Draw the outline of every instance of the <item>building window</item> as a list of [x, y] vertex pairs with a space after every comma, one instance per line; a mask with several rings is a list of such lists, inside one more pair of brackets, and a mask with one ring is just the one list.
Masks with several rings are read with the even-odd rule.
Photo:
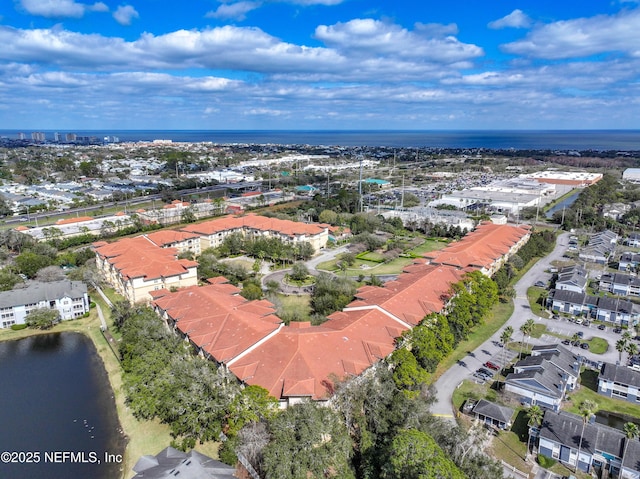
[[626, 392], [616, 391], [618, 390], [613, 390], [612, 392], [612, 396], [620, 397], [623, 398], [627, 398], [628, 394]]

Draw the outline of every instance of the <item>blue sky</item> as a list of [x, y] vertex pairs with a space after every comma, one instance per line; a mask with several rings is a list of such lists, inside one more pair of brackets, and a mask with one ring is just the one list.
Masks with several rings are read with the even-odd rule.
[[640, 6], [638, 0], [528, 1], [422, 0], [138, 0], [83, 2], [75, 0], [3, 0], [0, 4], [0, 128], [38, 130], [153, 129], [640, 129]]

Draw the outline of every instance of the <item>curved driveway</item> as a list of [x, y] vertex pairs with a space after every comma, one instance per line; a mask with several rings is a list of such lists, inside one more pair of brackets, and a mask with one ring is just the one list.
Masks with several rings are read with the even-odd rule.
[[[513, 340], [521, 340], [520, 328], [529, 318], [533, 318], [537, 321], [546, 323], [548, 328], [563, 334], [571, 335], [578, 330], [584, 330], [585, 340], [595, 335], [605, 337], [614, 336], [613, 332], [587, 328], [565, 321], [549, 320], [538, 317], [531, 312], [526, 293], [528, 288], [538, 281], [546, 281], [550, 278], [550, 274], [544, 271], [549, 268], [552, 261], [561, 259], [568, 246], [569, 233], [564, 233], [558, 236], [556, 246], [550, 254], [536, 263], [520, 280], [515, 286], [516, 296], [514, 300], [514, 312], [507, 322], [495, 333], [474, 351], [468, 353], [467, 357], [453, 366], [436, 381], [435, 386], [437, 391], [436, 400], [431, 409], [433, 414], [439, 416], [453, 418], [454, 411], [451, 400], [453, 393], [463, 379], [470, 379], [474, 371], [489, 359], [499, 363], [502, 351], [500, 347], [500, 337], [504, 328], [509, 325], [514, 329]], [[617, 353], [615, 349], [604, 355], [594, 355], [580, 350], [582, 354], [593, 360], [606, 361], [617, 360]], [[549, 337], [545, 339], [544, 335], [540, 340], [530, 339], [533, 344], [541, 344], [551, 342], [560, 342], [558, 338]]]

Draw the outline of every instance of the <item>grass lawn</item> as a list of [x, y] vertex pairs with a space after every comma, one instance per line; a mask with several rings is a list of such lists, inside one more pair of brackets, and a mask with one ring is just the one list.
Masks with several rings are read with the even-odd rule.
[[400, 274], [405, 267], [413, 262], [413, 259], [409, 258], [403, 258], [399, 257], [388, 263], [378, 263], [358, 259], [353, 266], [347, 269], [344, 273], [340, 272], [336, 264], [338, 260], [333, 260], [321, 263], [318, 265], [318, 269], [328, 271], [334, 272], [337, 274], [344, 274], [347, 276], [358, 276], [362, 274], [366, 276], [372, 275], [393, 274]]
[[608, 411], [623, 415], [631, 416], [640, 420], [640, 406], [634, 404], [624, 400], [611, 398], [601, 395], [597, 393], [597, 380], [598, 372], [590, 370], [584, 370], [581, 374], [581, 388], [568, 394], [570, 400], [565, 403], [564, 409], [575, 414], [579, 414], [579, 406], [583, 401], [588, 399], [597, 402], [599, 411]]
[[466, 357], [470, 351], [474, 351], [478, 347], [488, 338], [501, 328], [513, 313], [514, 307], [512, 302], [506, 303], [497, 303], [487, 317], [484, 323], [476, 327], [467, 340], [461, 342], [456, 349], [439, 364], [433, 376], [434, 383], [441, 375], [458, 361]]
[[368, 251], [360, 255], [358, 259], [369, 260], [367, 261], [377, 262], [384, 261], [384, 254]]
[[547, 330], [546, 325], [538, 323], [534, 325], [531, 333], [531, 337], [534, 338], [540, 338], [546, 331]]
[[586, 342], [590, 343], [589, 344], [589, 349], [592, 353], [597, 354], [604, 354], [608, 349], [609, 344], [606, 340], [600, 337], [594, 337]]
[[538, 300], [543, 293], [547, 293], [546, 289], [544, 288], [532, 286], [527, 289], [527, 296], [532, 313], [544, 318], [549, 318], [550, 316], [549, 312], [543, 308], [541, 304], [538, 303]]
[[297, 311], [302, 317], [304, 321], [308, 321], [310, 318], [310, 295], [288, 295], [278, 294], [278, 297], [282, 303], [285, 312], [293, 311]]
[[421, 244], [407, 251], [407, 252], [412, 254], [421, 255], [428, 252], [439, 250], [447, 246], [449, 243], [445, 241], [441, 241], [428, 239]]
[[488, 386], [485, 384], [478, 384], [469, 380], [464, 380], [457, 389], [453, 393], [452, 401], [456, 410], [460, 410], [466, 399], [481, 399], [486, 397], [489, 390]]
[[524, 472], [530, 473], [532, 468], [531, 464], [524, 461], [526, 450], [526, 438], [524, 443], [519, 439], [518, 434], [512, 431], [501, 431], [494, 437], [487, 453], [493, 457], [502, 460], [511, 465]]

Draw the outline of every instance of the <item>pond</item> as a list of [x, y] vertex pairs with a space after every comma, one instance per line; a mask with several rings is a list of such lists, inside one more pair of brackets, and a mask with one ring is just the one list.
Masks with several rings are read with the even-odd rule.
[[90, 339], [80, 333], [56, 333], [34, 336], [20, 340], [0, 342], [0, 383], [3, 389], [0, 398], [0, 477], [14, 479], [31, 478], [64, 479], [75, 478], [114, 479], [122, 476], [122, 457], [126, 443], [120, 428], [112, 392], [104, 366]]

